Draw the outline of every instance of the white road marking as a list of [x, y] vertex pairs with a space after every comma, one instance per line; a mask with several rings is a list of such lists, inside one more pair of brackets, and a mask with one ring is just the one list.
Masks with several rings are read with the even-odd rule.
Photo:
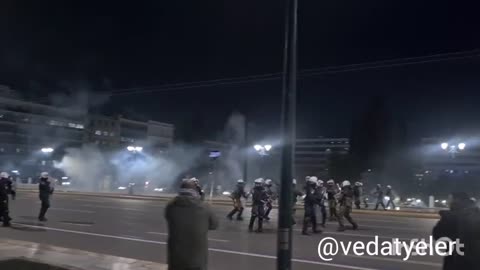
[[343, 255], [343, 256], [352, 258], [363, 259], [370, 259], [375, 260], [388, 261], [397, 263], [401, 263], [414, 264], [430, 266], [435, 267], [442, 267], [442, 264], [440, 263], [429, 262], [425, 261], [407, 260], [405, 261], [401, 259], [396, 259], [383, 257], [369, 256], [365, 256], [347, 255]]
[[96, 208], [110, 209], [119, 210], [125, 210], [130, 211], [143, 212], [147, 212], [139, 209], [131, 208], [115, 207], [107, 206], [97, 205], [85, 204], [81, 206]]
[[50, 208], [50, 210], [63, 211], [75, 212], [84, 213], [95, 213], [94, 211], [82, 210], [71, 209], [61, 208]]
[[[94, 233], [70, 230], [48, 227], [30, 225], [18, 223], [13, 224], [20, 225], [26, 227], [55, 231], [75, 234], [84, 235], [115, 239], [148, 243], [153, 244], [164, 245], [168, 244], [165, 242], [148, 240], [136, 238], [120, 236], [109, 235]], [[360, 270], [377, 270], [379, 269], [359, 267], [348, 265], [329, 263], [308, 260], [296, 259], [292, 259], [293, 262], [303, 263], [310, 264], [341, 268], [345, 269]], [[276, 256], [243, 252], [228, 250], [221, 249], [209, 248], [209, 251], [221, 253], [225, 253], [230, 254], [247, 256], [271, 259], [276, 259]]]
[[[219, 239], [212, 238], [208, 238], [209, 241], [222, 242], [230, 242], [229, 240]], [[161, 235], [168, 236], [168, 233], [152, 232], [147, 232], [148, 234]]]
[[60, 222], [60, 223], [69, 225], [80, 226], [89, 227], [93, 225], [94, 224], [84, 224], [80, 223], [68, 222]]
[[[374, 236], [378, 236], [379, 239], [385, 239], [389, 240], [398, 239], [404, 241], [409, 241], [412, 239], [410, 238], [401, 238], [393, 236], [391, 237], [386, 236], [362, 234], [352, 233], [337, 232], [323, 231], [320, 235], [327, 234], [332, 235], [349, 236], [360, 237], [364, 237], [373, 239], [376, 237]], [[298, 229], [294, 229], [294, 231], [300, 232], [303, 230]]]

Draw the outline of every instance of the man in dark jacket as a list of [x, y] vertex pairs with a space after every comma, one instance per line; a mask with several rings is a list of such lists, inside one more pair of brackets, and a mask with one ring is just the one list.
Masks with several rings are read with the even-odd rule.
[[168, 253], [167, 257], [169, 270], [207, 270], [208, 254], [208, 230], [214, 230], [218, 227], [218, 223], [217, 219], [207, 205], [202, 202], [196, 189], [196, 185], [194, 181], [190, 179], [183, 182], [178, 196], [168, 203], [165, 210], [165, 215], [168, 225]]
[[242, 215], [244, 209], [241, 198], [243, 198], [242, 197], [246, 199], [248, 196], [244, 189], [245, 185], [244, 180], [242, 179], [238, 179], [236, 187], [234, 191], [233, 191], [231, 195], [233, 202], [233, 206], [234, 208], [227, 216], [228, 219], [232, 220], [234, 214], [238, 212], [237, 216], [237, 220], [243, 220]]
[[356, 208], [357, 209], [361, 209], [360, 205], [361, 205], [362, 188], [363, 184], [360, 182], [356, 182], [354, 187], [353, 189], [354, 201]]
[[15, 192], [12, 187], [12, 183], [7, 172], [2, 172], [0, 175], [0, 221], [2, 222], [4, 227], [9, 227], [11, 219], [9, 215], [9, 200], [8, 195], [10, 194], [12, 195], [12, 199], [14, 199]]
[[292, 191], [293, 189], [292, 200], [292, 225], [295, 225], [296, 223], [295, 217], [296, 213], [296, 204], [298, 200], [298, 196], [299, 197], [303, 196], [303, 193], [299, 191], [298, 191], [296, 187], [297, 183], [296, 179], [293, 179], [292, 182], [293, 186]]
[[328, 219], [331, 221], [335, 220], [337, 217], [337, 210], [336, 212], [337, 204], [336, 197], [338, 193], [338, 190], [333, 179], [331, 179], [327, 181], [327, 188], [326, 188], [329, 211], [330, 218]]
[[392, 188], [390, 185], [387, 185], [386, 193], [385, 194], [387, 202], [386, 207], [389, 208], [390, 204], [391, 204], [393, 208], [391, 209], [395, 209], [396, 207], [395, 203], [394, 202], [394, 196]]
[[273, 207], [273, 202], [277, 199], [277, 195], [276, 192], [273, 187], [273, 183], [271, 179], [267, 179], [265, 182], [265, 189], [268, 196], [268, 201], [267, 199], [265, 214], [264, 219], [268, 221], [269, 219], [270, 221], [269, 215]]
[[465, 192], [455, 192], [450, 197], [450, 210], [439, 211], [441, 218], [434, 228], [432, 234], [435, 240], [446, 237], [453, 241], [459, 239], [461, 243], [465, 245], [463, 250], [464, 255], [459, 254], [453, 249], [452, 255], [444, 257], [443, 270], [469, 270], [478, 269], [480, 262], [480, 229], [478, 225], [480, 222], [480, 210], [474, 204]]
[[50, 197], [53, 193], [54, 189], [53, 185], [50, 180], [49, 175], [47, 172], [42, 172], [39, 181], [39, 198], [41, 202], [41, 207], [38, 219], [40, 220], [38, 221], [48, 221], [46, 220], [45, 215], [50, 206]]
[[322, 180], [318, 179], [317, 181], [317, 185], [316, 192], [317, 202], [319, 206], [321, 215], [322, 215], [322, 221], [321, 226], [325, 228], [325, 226], [327, 218], [327, 214], [326, 209], [325, 202], [327, 198], [326, 189]]

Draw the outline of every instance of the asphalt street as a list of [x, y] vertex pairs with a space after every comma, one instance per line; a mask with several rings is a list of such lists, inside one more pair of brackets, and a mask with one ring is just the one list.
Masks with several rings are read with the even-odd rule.
[[[166, 263], [166, 242], [168, 233], [164, 213], [165, 202], [158, 201], [97, 197], [63, 194], [55, 194], [52, 199], [52, 207], [47, 215], [49, 222], [38, 222], [36, 219], [40, 205], [37, 193], [20, 193], [15, 201], [11, 202], [11, 215], [14, 219], [13, 228], [0, 228], [0, 238], [5, 238], [35, 242], [99, 253], [157, 262]], [[321, 235], [302, 236], [300, 232], [303, 211], [297, 211], [297, 224], [293, 233], [293, 269], [311, 270], [316, 269], [398, 270], [403, 269], [441, 269], [442, 258], [437, 256], [416, 256], [404, 261], [403, 256], [355, 256], [351, 250], [346, 256], [341, 251], [329, 261], [322, 260], [318, 254], [318, 243], [327, 237], [331, 237], [340, 242], [344, 243], [361, 241], [366, 244], [378, 236], [380, 241], [391, 241], [395, 238], [405, 241], [413, 239], [428, 239], [437, 220], [431, 219], [399, 217], [378, 215], [354, 214], [354, 218], [358, 221], [361, 229], [354, 231], [336, 232], [337, 226], [336, 222], [329, 222]], [[265, 225], [264, 234], [248, 233], [247, 226], [250, 209], [245, 209], [245, 221], [230, 221], [225, 218], [231, 207], [213, 205], [212, 208], [220, 220], [220, 228], [209, 233], [209, 269], [216, 270], [275, 269], [276, 241], [276, 210], [271, 212], [272, 220]]]

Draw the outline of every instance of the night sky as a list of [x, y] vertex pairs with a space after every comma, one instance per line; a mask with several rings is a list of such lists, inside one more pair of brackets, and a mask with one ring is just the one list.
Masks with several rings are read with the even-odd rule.
[[[128, 88], [150, 89], [168, 84], [183, 83], [281, 72], [284, 24], [284, 1], [261, 0], [223, 1], [29, 1], [5, 0], [0, 2], [0, 82], [21, 91], [26, 98], [42, 98], [56, 93], [87, 89], [93, 92], [112, 92]], [[363, 111], [370, 98], [380, 95], [385, 97], [394, 115], [407, 122], [409, 135], [416, 137], [443, 134], [478, 125], [480, 94], [480, 56], [437, 62], [307, 76], [300, 76], [298, 84], [298, 136], [348, 136], [352, 119]], [[299, 70], [305, 70], [402, 58], [423, 56], [480, 49], [478, 7], [456, 1], [305, 1], [299, 0]], [[102, 108], [103, 112], [175, 123], [181, 132], [193, 132], [189, 127], [196, 127], [199, 136], [213, 138], [222, 131], [229, 116], [235, 111], [243, 112], [259, 131], [270, 135], [278, 130], [281, 89], [281, 80], [272, 80], [114, 96]]]

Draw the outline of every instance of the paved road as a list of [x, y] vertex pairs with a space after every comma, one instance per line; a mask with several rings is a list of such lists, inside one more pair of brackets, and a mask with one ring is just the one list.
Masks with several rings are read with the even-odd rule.
[[[165, 202], [154, 201], [96, 197], [58, 194], [54, 196], [48, 218], [49, 222], [41, 223], [35, 220], [40, 206], [36, 194], [32, 193], [19, 194], [16, 201], [12, 202], [11, 210], [15, 223], [13, 228], [0, 228], [0, 237], [21, 240], [30, 241], [112, 255], [165, 263], [167, 231], [163, 214]], [[330, 222], [322, 235], [300, 236], [300, 224], [294, 231], [293, 269], [311, 270], [316, 269], [355, 269], [360, 270], [441, 269], [441, 257], [414, 257], [405, 262], [401, 257], [378, 257], [372, 256], [338, 255], [329, 262], [323, 261], [319, 258], [317, 249], [319, 241], [329, 236], [343, 242], [354, 241], [370, 242], [378, 234], [380, 241], [390, 241], [394, 238], [405, 240], [416, 238], [428, 238], [432, 228], [437, 220], [360, 214], [354, 216], [360, 225], [360, 231], [335, 232], [337, 224]], [[265, 226], [265, 232], [261, 234], [247, 233], [247, 221], [228, 221], [224, 218], [231, 207], [214, 205], [213, 209], [221, 221], [219, 230], [211, 232], [209, 236], [209, 269], [218, 270], [275, 269], [276, 238], [275, 219]], [[250, 209], [246, 209], [246, 220]], [[301, 212], [296, 214], [300, 220]]]

